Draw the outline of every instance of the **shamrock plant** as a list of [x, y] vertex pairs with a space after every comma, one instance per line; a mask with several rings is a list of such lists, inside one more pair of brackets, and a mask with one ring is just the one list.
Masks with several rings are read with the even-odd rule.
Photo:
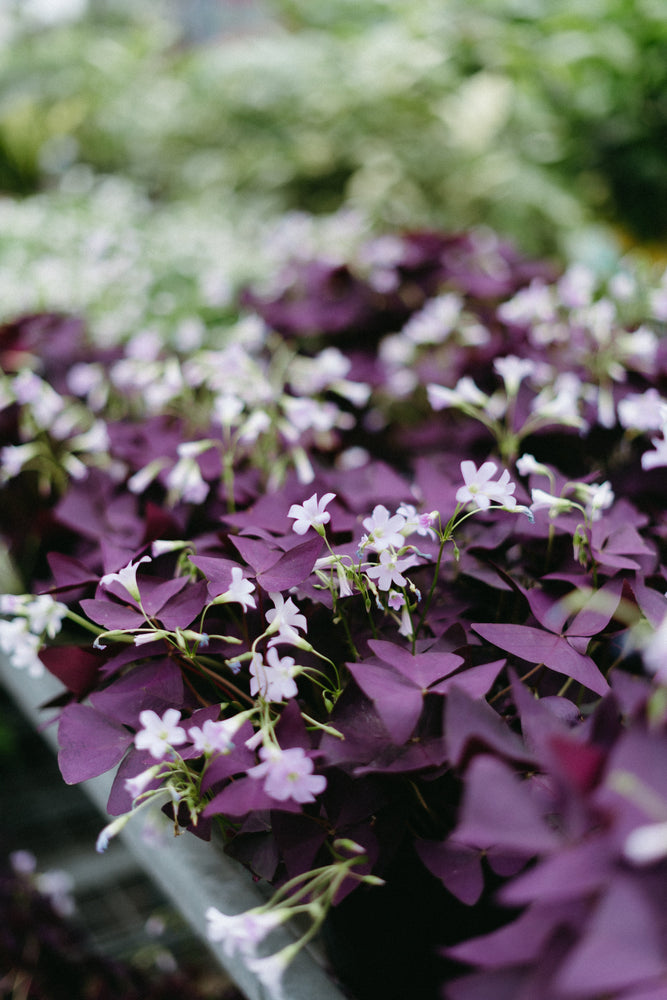
[[[247, 289], [225, 345], [152, 354], [150, 394], [141, 380], [145, 359], [135, 340], [112, 355], [68, 319], [57, 356], [42, 351], [34, 323], [13, 323], [1, 398], [3, 525], [13, 561], [30, 582], [31, 594], [1, 598], [0, 645], [18, 669], [55, 674], [65, 686], [57, 714], [60, 770], [69, 784], [114, 771], [101, 850], [128, 824], [162, 812], [174, 829], [212, 840], [272, 885], [274, 895], [246, 914], [207, 913], [211, 938], [241, 955], [275, 996], [290, 958], [315, 935], [377, 898], [380, 911], [364, 922], [364, 953], [375, 969], [387, 969], [387, 996], [407, 995], [400, 967], [407, 963], [423, 996], [468, 1000], [479, 995], [632, 998], [665, 974], [664, 938], [648, 931], [625, 948], [613, 915], [621, 910], [647, 929], [664, 888], [665, 620], [663, 485], [665, 409], [660, 289], [624, 264], [625, 281], [598, 280], [577, 270], [558, 277], [488, 235], [414, 233], [392, 236], [391, 254], [375, 240], [344, 264], [293, 261], [274, 289]], [[387, 957], [392, 895], [406, 869], [425, 903], [401, 902], [402, 962]], [[272, 932], [295, 916], [299, 929], [293, 943], [271, 953]], [[361, 971], [347, 970], [349, 987], [365, 998]], [[89, 431], [101, 447], [79, 447]]]

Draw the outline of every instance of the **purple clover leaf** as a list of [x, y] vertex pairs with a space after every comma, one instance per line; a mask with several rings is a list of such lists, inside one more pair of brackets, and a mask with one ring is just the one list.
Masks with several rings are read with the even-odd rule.
[[529, 858], [536, 854], [545, 853], [555, 850], [561, 845], [561, 839], [547, 824], [530, 782], [521, 780], [508, 765], [493, 757], [482, 755], [475, 757], [467, 770], [461, 816], [451, 839], [458, 843], [481, 848], [500, 848]]
[[609, 690], [608, 683], [592, 659], [576, 650], [565, 636], [557, 635], [535, 627], [508, 623], [479, 623], [472, 626], [473, 630], [489, 642], [529, 663], [542, 664], [553, 671], [566, 675], [599, 695], [603, 695]]
[[100, 775], [114, 767], [120, 762], [133, 740], [133, 736], [126, 727], [104, 715], [95, 708], [79, 704], [71, 704], [64, 709], [60, 717], [58, 736], [59, 748], [58, 759], [61, 772], [66, 783], [75, 784]]

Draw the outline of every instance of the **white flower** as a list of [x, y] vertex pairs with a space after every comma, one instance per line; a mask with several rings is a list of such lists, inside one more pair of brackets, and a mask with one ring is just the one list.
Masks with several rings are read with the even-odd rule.
[[139, 495], [144, 492], [147, 488], [156, 478], [160, 472], [168, 463], [168, 459], [155, 459], [139, 470], [128, 479], [127, 486], [130, 492]]
[[392, 590], [388, 593], [387, 602], [392, 609], [397, 611], [402, 609], [406, 603], [403, 593]]
[[205, 915], [208, 922], [207, 936], [210, 941], [222, 943], [225, 954], [231, 958], [238, 950], [247, 957], [254, 955], [258, 946], [270, 932], [286, 920], [290, 914], [288, 910], [275, 909], [264, 911], [252, 910], [236, 915], [224, 914], [216, 908], [211, 906], [207, 910]]
[[533, 513], [543, 509], [548, 509], [550, 517], [554, 517], [561, 513], [566, 513], [572, 509], [573, 503], [566, 498], [556, 496], [540, 489], [532, 489], [531, 492], [532, 501], [530, 509]]
[[582, 396], [583, 390], [582, 382], [574, 372], [563, 372], [557, 376], [554, 382], [546, 387], [536, 396], [531, 405], [531, 410], [538, 416], [546, 420], [560, 422], [567, 425], [583, 427], [585, 423], [578, 414], [579, 402]]
[[649, 297], [650, 307], [652, 317], [662, 322], [667, 321], [667, 285], [663, 276], [663, 286], [651, 292]]
[[23, 468], [38, 452], [38, 448], [32, 441], [21, 445], [6, 445], [0, 449], [0, 481], [6, 482], [14, 478], [19, 475]]
[[215, 398], [213, 408], [213, 417], [222, 427], [231, 427], [236, 425], [241, 414], [244, 408], [244, 403], [239, 397], [231, 393], [225, 392], [220, 394]]
[[208, 494], [209, 487], [203, 478], [199, 465], [194, 457], [186, 456], [179, 459], [169, 472], [166, 478], [166, 483], [173, 497], [189, 503], [198, 504], [202, 503]]
[[584, 495], [588, 514], [593, 521], [601, 519], [602, 511], [611, 507], [614, 501], [615, 497], [609, 481], [599, 484], [580, 484], [578, 488]]
[[378, 564], [367, 567], [365, 572], [369, 578], [377, 580], [377, 585], [380, 590], [388, 591], [393, 587], [403, 588], [407, 585], [407, 579], [402, 575], [402, 571], [416, 565], [417, 561], [414, 556], [409, 556], [399, 559], [396, 553], [385, 548], [380, 554], [380, 560]]
[[667, 856], [667, 821], [648, 824], [635, 828], [628, 836], [624, 844], [623, 853], [628, 860], [637, 865], [648, 865], [661, 860]]
[[412, 315], [402, 330], [402, 334], [415, 344], [433, 344], [442, 343], [454, 329], [459, 320], [463, 304], [463, 298], [456, 293], [450, 292], [438, 296], [428, 301], [420, 311]]
[[414, 506], [406, 503], [401, 503], [395, 512], [405, 518], [405, 524], [402, 530], [402, 534], [406, 537], [413, 533], [416, 533], [423, 537], [435, 538], [435, 532], [432, 526], [438, 520], [438, 511], [433, 511], [419, 514]]
[[665, 410], [667, 403], [655, 388], [651, 387], [643, 393], [631, 393], [619, 402], [617, 407], [619, 422], [624, 428], [642, 432], [655, 431], [660, 430], [665, 420]]
[[298, 642], [301, 638], [298, 634], [297, 629], [307, 630], [307, 624], [305, 616], [300, 613], [290, 596], [286, 602], [281, 593], [270, 593], [270, 597], [274, 603], [274, 608], [269, 610], [266, 614], [266, 619], [270, 626], [269, 634], [278, 634], [270, 643], [275, 644], [281, 641], [292, 642]]
[[98, 836], [96, 842], [96, 852], [103, 853], [107, 848], [111, 839], [121, 831], [129, 820], [131, 813], [124, 813], [105, 826]]
[[643, 652], [643, 661], [646, 668], [650, 673], [654, 674], [660, 683], [667, 683], [667, 613], [644, 647]]
[[465, 408], [469, 406], [483, 408], [488, 404], [489, 397], [481, 391], [469, 376], [463, 376], [458, 382], [454, 389], [434, 384], [427, 385], [427, 394], [429, 403], [435, 411], [452, 406]]
[[150, 557], [146, 555], [134, 563], [130, 562], [123, 568], [117, 572], [105, 574], [100, 580], [100, 586], [106, 587], [115, 582], [120, 583], [136, 601], [140, 601], [140, 595], [136, 577], [138, 568], [140, 564], [151, 561]]
[[352, 595], [353, 591], [344, 565], [341, 559], [335, 561], [335, 567], [338, 589], [339, 597], [347, 597]]
[[512, 298], [501, 304], [497, 311], [499, 318], [505, 323], [525, 325], [554, 320], [556, 316], [555, 309], [555, 294], [554, 289], [546, 285], [543, 280], [538, 278], [533, 280], [527, 288], [521, 290]]
[[26, 605], [25, 610], [30, 630], [37, 635], [45, 634], [52, 639], [60, 632], [63, 620], [68, 610], [67, 606], [54, 600], [50, 595], [45, 594], [38, 596]]
[[516, 461], [516, 468], [520, 475], [525, 476], [532, 474], [543, 474], [547, 471], [544, 465], [538, 462], [532, 454], [526, 453]]
[[181, 721], [181, 713], [176, 709], [167, 709], [161, 718], [153, 710], [145, 710], [140, 713], [139, 719], [143, 728], [136, 733], [134, 742], [137, 749], [147, 749], [154, 759], [161, 760], [168, 754], [172, 747], [183, 744], [187, 738], [185, 730], [177, 724]]
[[407, 521], [404, 516], [398, 513], [390, 517], [387, 508], [382, 505], [376, 505], [373, 511], [372, 516], [364, 519], [363, 526], [369, 534], [365, 545], [378, 553], [390, 547], [400, 548], [404, 542], [403, 530]]
[[515, 396], [518, 391], [521, 381], [535, 372], [536, 366], [534, 361], [526, 358], [522, 359], [514, 355], [494, 359], [494, 369], [503, 378], [507, 395], [511, 397]]
[[284, 994], [282, 983], [282, 979], [290, 960], [283, 951], [264, 957], [257, 957], [249, 960], [248, 967], [258, 978], [268, 992], [271, 1000], [283, 1000]]
[[125, 779], [124, 787], [134, 800], [141, 795], [156, 776], [161, 765], [154, 765], [133, 777]]
[[667, 466], [667, 440], [663, 435], [663, 438], [654, 438], [650, 440], [655, 450], [643, 453], [641, 457], [641, 464], [643, 469], [647, 471], [654, 468]]
[[272, 702], [282, 702], [297, 695], [298, 689], [294, 678], [298, 671], [293, 658], [285, 656], [281, 659], [276, 648], [272, 647], [268, 650], [267, 657], [268, 665], [263, 660], [260, 654], [253, 655], [249, 667], [251, 677], [250, 690], [251, 695], [259, 695], [267, 701]]
[[635, 277], [628, 272], [618, 271], [608, 280], [608, 287], [611, 294], [619, 301], [627, 301], [634, 295], [637, 289], [637, 283]]
[[0, 620], [0, 649], [9, 656], [12, 666], [18, 669], [26, 669], [30, 677], [41, 677], [44, 673], [44, 668], [38, 656], [41, 643], [40, 637], [30, 632], [27, 620], [23, 618], [17, 618], [10, 621]]
[[218, 721], [206, 720], [201, 727], [190, 727], [188, 734], [195, 748], [203, 754], [223, 753], [227, 755], [234, 747], [232, 737], [238, 728], [236, 721], [232, 719]]
[[292, 531], [303, 536], [311, 526], [317, 530], [330, 521], [330, 514], [324, 509], [335, 497], [335, 493], [326, 493], [318, 500], [316, 492], [301, 505], [292, 504], [287, 516], [295, 520]]
[[516, 506], [516, 500], [512, 495], [516, 487], [510, 480], [509, 472], [505, 470], [498, 481], [493, 481], [491, 477], [495, 474], [497, 467], [494, 462], [488, 461], [482, 464], [478, 470], [473, 462], [468, 459], [460, 463], [465, 485], [459, 488], [456, 494], [457, 502], [465, 504], [472, 501], [480, 509], [488, 509], [492, 502], [510, 508]]
[[243, 576], [243, 570], [236, 566], [232, 568], [232, 580], [227, 590], [222, 594], [215, 598], [215, 604], [230, 603], [240, 603], [245, 610], [256, 607], [256, 603], [255, 599], [252, 595], [255, 590], [255, 585]]
[[252, 444], [256, 442], [258, 438], [270, 428], [271, 424], [271, 419], [267, 412], [261, 409], [257, 409], [252, 412], [248, 418], [243, 424], [238, 435], [238, 440], [245, 444]]
[[586, 306], [591, 303], [596, 281], [594, 272], [584, 264], [577, 263], [570, 266], [557, 283], [558, 292], [561, 301], [567, 308], [574, 309]]
[[26, 370], [19, 373], [13, 381], [13, 389], [16, 399], [19, 404], [30, 406], [32, 416], [40, 428], [49, 429], [56, 417], [64, 407], [64, 400], [48, 383], [32, 372]]

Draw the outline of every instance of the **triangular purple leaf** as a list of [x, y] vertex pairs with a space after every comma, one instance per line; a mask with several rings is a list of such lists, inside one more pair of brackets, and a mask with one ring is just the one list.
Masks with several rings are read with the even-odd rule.
[[315, 537], [292, 548], [281, 556], [272, 564], [268, 568], [260, 570], [257, 574], [257, 582], [269, 593], [289, 590], [290, 588], [299, 584], [309, 576], [324, 545], [324, 540], [317, 534]]
[[542, 663], [550, 669], [570, 677], [601, 696], [609, 691], [608, 683], [592, 659], [578, 652], [562, 637], [531, 626], [509, 624], [484, 623], [472, 625], [472, 629], [489, 642], [531, 663]]
[[93, 708], [79, 704], [71, 704], [64, 709], [61, 715], [58, 736], [59, 748], [58, 759], [61, 772], [66, 783], [75, 784], [104, 773], [118, 764], [133, 741], [133, 735], [123, 726], [109, 719]]
[[391, 668], [377, 661], [367, 660], [346, 664], [356, 682], [374, 704], [393, 741], [399, 745], [403, 744], [412, 734], [421, 713], [423, 705], [423, 697], [420, 690], [411, 682]]
[[529, 857], [535, 854], [552, 851], [560, 845], [560, 840], [543, 819], [527, 782], [520, 780], [507, 764], [485, 755], [474, 758], [468, 770], [460, 821], [452, 837], [458, 842], [481, 848], [500, 847]]

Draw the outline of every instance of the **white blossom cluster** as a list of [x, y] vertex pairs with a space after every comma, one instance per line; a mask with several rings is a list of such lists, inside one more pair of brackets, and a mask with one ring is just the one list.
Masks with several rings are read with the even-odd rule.
[[54, 639], [59, 632], [68, 610], [66, 606], [46, 594], [37, 596], [4, 594], [0, 596], [0, 614], [7, 617], [0, 618], [0, 649], [8, 658], [11, 664], [17, 669], [26, 670], [30, 677], [38, 678], [44, 674], [44, 668], [38, 654], [46, 639]]

